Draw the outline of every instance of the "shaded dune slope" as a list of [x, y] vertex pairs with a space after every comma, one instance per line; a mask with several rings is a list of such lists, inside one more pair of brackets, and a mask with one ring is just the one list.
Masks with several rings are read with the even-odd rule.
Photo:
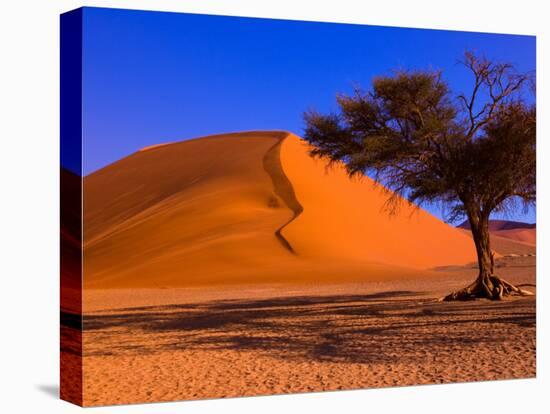
[[273, 131], [227, 134], [150, 147], [122, 159], [84, 178], [84, 283], [87, 288], [169, 287], [239, 283], [330, 282], [390, 279], [417, 275], [417, 270], [448, 264], [463, 264], [475, 260], [472, 241], [460, 231], [449, 226], [421, 210], [409, 217], [412, 207], [400, 216], [389, 218], [380, 212], [385, 196], [368, 181], [350, 182], [342, 171], [336, 170], [327, 175], [323, 163], [310, 159], [302, 140], [287, 132]]
[[291, 255], [274, 235], [274, 231], [291, 218], [293, 213], [274, 192], [271, 178], [264, 169], [263, 156], [286, 134], [278, 132], [257, 134], [248, 133], [209, 137], [163, 146], [136, 153], [84, 178], [84, 223], [85, 255], [84, 259], [85, 285], [89, 287], [164, 287], [192, 284], [248, 281], [255, 269], [272, 270], [279, 260]]

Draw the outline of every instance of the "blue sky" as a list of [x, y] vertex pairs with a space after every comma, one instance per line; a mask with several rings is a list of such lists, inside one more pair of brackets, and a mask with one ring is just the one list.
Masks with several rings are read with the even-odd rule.
[[[302, 113], [311, 107], [321, 111], [335, 110], [335, 93], [350, 91], [355, 83], [367, 88], [374, 76], [388, 73], [393, 68], [416, 69], [442, 69], [454, 92], [468, 91], [471, 80], [467, 71], [458, 62], [465, 50], [477, 51], [492, 59], [512, 62], [521, 71], [535, 70], [535, 38], [531, 36], [504, 35], [322, 23], [93, 8], [85, 8], [83, 24], [83, 91], [84, 175], [89, 174], [145, 146], [157, 143], [181, 140], [214, 133], [261, 129], [284, 129], [301, 135], [304, 127]], [[534, 222], [534, 210], [525, 215], [519, 214], [512, 217]]]

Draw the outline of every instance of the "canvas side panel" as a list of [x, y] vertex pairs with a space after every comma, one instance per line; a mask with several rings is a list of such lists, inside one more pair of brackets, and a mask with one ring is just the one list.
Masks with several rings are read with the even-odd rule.
[[83, 404], [82, 337], [82, 137], [81, 131], [82, 127], [82, 10], [78, 9], [61, 15], [60, 60], [60, 139], [61, 146], [60, 163], [60, 270], [60, 302], [61, 306], [60, 327], [60, 395], [62, 399], [79, 405]]

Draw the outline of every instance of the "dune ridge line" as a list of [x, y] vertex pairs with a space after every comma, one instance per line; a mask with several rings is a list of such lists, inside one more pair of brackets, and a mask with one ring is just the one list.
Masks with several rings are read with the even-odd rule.
[[270, 177], [272, 181], [275, 194], [282, 200], [293, 213], [292, 217], [275, 231], [275, 235], [282, 245], [293, 254], [297, 254], [291, 244], [282, 234], [282, 230], [297, 218], [304, 210], [297, 198], [292, 184], [283, 169], [280, 157], [281, 146], [284, 141], [290, 134], [287, 134], [274, 145], [266, 152], [263, 158], [263, 167]]

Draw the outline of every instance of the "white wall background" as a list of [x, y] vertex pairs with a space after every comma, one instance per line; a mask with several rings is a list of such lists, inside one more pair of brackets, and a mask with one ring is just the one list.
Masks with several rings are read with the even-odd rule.
[[[343, 0], [324, 1], [290, 0], [219, 0], [91, 0], [85, 3], [67, 0], [13, 0], [0, 3], [0, 346], [0, 412], [55, 413], [76, 412], [78, 408], [55, 398], [58, 381], [58, 236], [59, 88], [58, 14], [83, 5], [309, 20], [525, 34], [537, 34], [538, 108], [539, 112], [538, 171], [539, 182], [538, 197], [538, 379], [525, 380], [296, 395], [117, 407], [118, 413], [186, 412], [263, 413], [316, 412], [320, 413], [408, 411], [430, 413], [496, 412], [500, 413], [547, 412], [550, 406], [549, 317], [547, 269], [549, 260], [542, 253], [546, 248], [549, 200], [545, 180], [549, 178], [549, 158], [548, 121], [543, 115], [548, 112], [549, 82], [549, 35], [548, 12], [544, 13], [544, 0], [508, 1], [457, 0], [453, 2], [418, 0], [359, 1]], [[111, 407], [93, 409], [97, 413], [116, 411]]]

